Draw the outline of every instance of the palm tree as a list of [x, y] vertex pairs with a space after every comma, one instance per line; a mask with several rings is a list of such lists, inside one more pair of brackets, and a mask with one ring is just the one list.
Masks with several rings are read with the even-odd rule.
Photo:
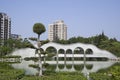
[[35, 23], [33, 27], [33, 32], [37, 34], [38, 34], [38, 41], [37, 39], [38, 47], [38, 51], [37, 51], [39, 55], [39, 65], [40, 69], [39, 76], [42, 76], [42, 66], [41, 53], [39, 49], [40, 49], [41, 45], [41, 43], [39, 39], [41, 34], [45, 32], [46, 31], [45, 26], [41, 23]]

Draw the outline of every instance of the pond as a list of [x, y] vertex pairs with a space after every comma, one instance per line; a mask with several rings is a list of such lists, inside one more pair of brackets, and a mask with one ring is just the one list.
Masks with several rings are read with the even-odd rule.
[[[49, 66], [54, 66], [54, 70], [57, 71], [70, 71], [68, 72], [75, 71], [79, 71], [83, 73], [86, 73], [97, 72], [98, 70], [108, 68], [112, 66], [117, 62], [113, 61], [87, 61], [85, 64], [84, 61], [74, 61], [74, 63], [73, 65], [71, 61], [67, 61], [67, 63], [68, 64], [64, 65], [64, 61], [59, 61], [58, 65], [57, 63], [56, 65], [56, 61], [47, 61], [45, 62], [51, 65]], [[36, 64], [39, 62], [29, 61], [22, 60], [22, 62], [20, 63], [12, 64], [13, 67], [17, 69], [24, 69], [25, 70], [27, 75], [37, 75], [35, 74], [39, 71], [36, 69], [28, 66], [31, 64]]]

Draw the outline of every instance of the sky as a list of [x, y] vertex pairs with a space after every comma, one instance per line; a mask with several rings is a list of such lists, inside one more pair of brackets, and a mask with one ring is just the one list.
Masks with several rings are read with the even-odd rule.
[[34, 34], [32, 29], [34, 24], [39, 22], [44, 24], [46, 28], [46, 32], [45, 33], [41, 35], [41, 39], [45, 41], [48, 37], [48, 25], [58, 20], [64, 20], [64, 22], [67, 26], [68, 29], [67, 30], [68, 39], [72, 37], [82, 36], [83, 37], [89, 37], [97, 35], [103, 32], [101, 31], [104, 31], [105, 35], [106, 35], [110, 38], [115, 38], [120, 41], [120, 0], [0, 0], [0, 12], [6, 13], [11, 19], [11, 28], [12, 34], [18, 34], [22, 36], [22, 38], [37, 37], [37, 36], [35, 33]]

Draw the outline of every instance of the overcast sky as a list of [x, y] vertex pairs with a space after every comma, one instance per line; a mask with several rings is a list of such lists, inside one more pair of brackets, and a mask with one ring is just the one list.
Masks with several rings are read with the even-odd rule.
[[71, 37], [78, 36], [87, 37], [94, 36], [103, 32], [101, 31], [105, 31], [104, 32], [108, 37], [113, 38], [115, 37], [116, 38], [120, 41], [120, 0], [0, 0], [0, 12], [3, 12], [7, 14], [11, 18], [12, 22], [12, 33], [22, 35], [23, 38], [28, 37], [37, 37], [37, 36], [32, 30], [34, 23], [35, 23], [39, 22], [44, 24], [46, 28], [46, 32], [45, 33], [41, 35], [41, 39], [47, 39], [48, 37], [48, 24], [50, 24], [56, 21], [57, 20], [64, 20], [64, 21], [68, 28], [68, 39]]

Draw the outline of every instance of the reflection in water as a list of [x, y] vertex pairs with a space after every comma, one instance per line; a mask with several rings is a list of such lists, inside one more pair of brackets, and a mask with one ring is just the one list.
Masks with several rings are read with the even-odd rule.
[[[111, 66], [117, 62], [111, 61], [98, 61], [100, 62], [96, 61], [87, 61], [85, 65], [84, 62], [85, 61], [74, 61], [74, 65], [72, 67], [72, 61], [67, 61], [68, 64], [64, 65], [64, 61], [59, 61], [59, 64], [56, 64], [56, 61], [45, 61], [51, 65], [54, 65], [55, 67], [55, 69], [53, 70], [60, 71], [69, 71], [70, 72], [75, 71], [79, 71], [86, 74], [87, 73], [93, 72], [97, 72], [98, 70], [107, 68]], [[26, 72], [26, 74], [33, 75], [35, 75], [37, 73], [37, 69], [36, 69], [29, 67], [29, 64], [34, 64], [34, 62], [32, 61], [26, 61], [22, 60], [22, 62], [18, 64], [12, 64], [13, 67], [19, 69], [24, 69]]]
[[19, 63], [15, 64], [12, 64], [13, 67], [17, 69], [21, 69], [25, 70], [25, 74], [28, 75], [34, 75], [38, 72], [37, 69], [36, 69], [29, 67], [29, 64], [34, 64], [34, 62], [32, 61], [26, 61], [22, 60], [22, 62], [18, 64]]

